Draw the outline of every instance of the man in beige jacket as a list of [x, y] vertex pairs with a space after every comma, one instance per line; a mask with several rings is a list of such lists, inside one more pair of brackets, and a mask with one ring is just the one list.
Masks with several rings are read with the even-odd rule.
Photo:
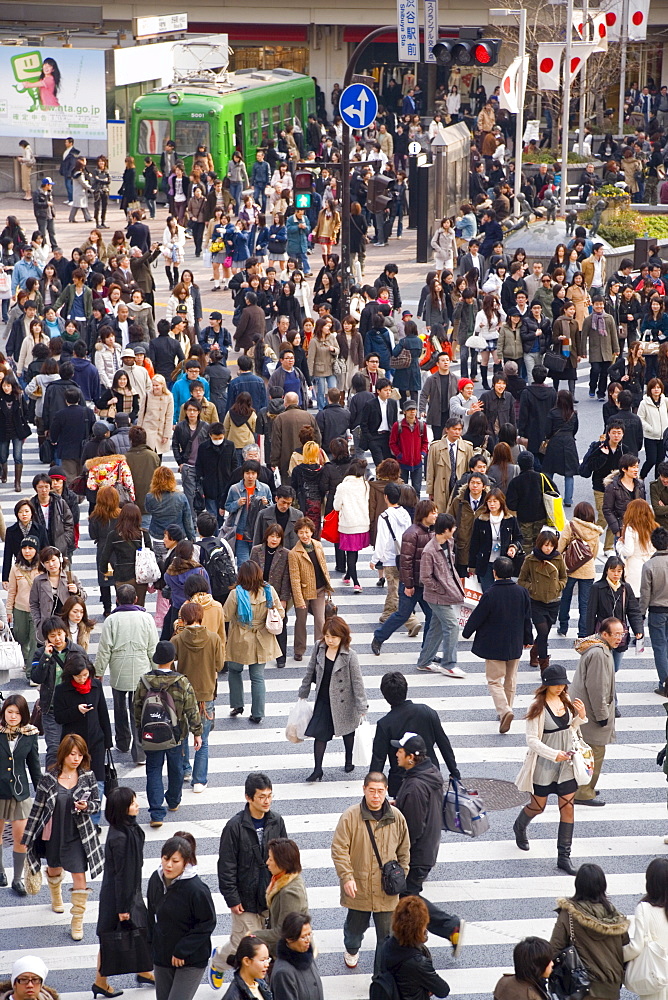
[[[399, 900], [399, 895], [388, 896], [382, 889], [381, 866], [395, 859], [407, 875], [410, 864], [410, 839], [406, 822], [401, 812], [391, 805], [387, 797], [387, 778], [380, 772], [370, 772], [365, 776], [362, 801], [348, 808], [339, 818], [332, 842], [331, 854], [341, 887], [341, 905], [348, 909], [344, 925], [344, 960], [349, 969], [357, 966], [360, 946], [372, 914], [376, 930], [375, 975], [380, 972], [380, 954], [383, 941], [390, 932], [393, 912]], [[381, 861], [379, 866], [368, 831], [373, 834]]]
[[433, 441], [428, 451], [426, 486], [428, 495], [437, 505], [439, 512], [445, 513], [457, 482], [468, 470], [468, 464], [473, 452], [473, 447], [470, 442], [461, 439], [463, 425], [459, 417], [451, 417], [446, 421], [442, 439]]

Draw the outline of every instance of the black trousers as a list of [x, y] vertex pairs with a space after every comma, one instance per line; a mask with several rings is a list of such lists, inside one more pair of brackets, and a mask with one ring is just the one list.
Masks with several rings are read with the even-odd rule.
[[47, 234], [48, 232], [48, 237], [51, 247], [57, 246], [57, 242], [55, 232], [55, 220], [42, 217], [37, 220], [37, 227], [42, 236], [45, 241], [47, 240]]
[[604, 361], [590, 362], [590, 369], [589, 390], [590, 394], [596, 392], [600, 400], [605, 397], [608, 377], [608, 372], [611, 362]]
[[369, 437], [369, 448], [376, 468], [384, 459], [392, 457], [389, 445], [390, 432], [382, 432], [372, 437]]
[[415, 866], [411, 864], [406, 879], [406, 890], [401, 896], [416, 895], [421, 897], [429, 910], [429, 917], [428, 932], [447, 939], [460, 927], [460, 918], [449, 914], [422, 896], [423, 883], [428, 877], [431, 870], [430, 866]]

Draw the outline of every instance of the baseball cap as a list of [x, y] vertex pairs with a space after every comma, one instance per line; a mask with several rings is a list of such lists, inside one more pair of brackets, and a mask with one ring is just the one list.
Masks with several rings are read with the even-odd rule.
[[130, 357], [134, 358], [135, 354], [134, 349], [130, 347], [127, 347], [122, 350], [121, 357], [123, 358]]
[[222, 321], [222, 313], [219, 311], [214, 311], [209, 314], [209, 318], [214, 320], [218, 320]]
[[403, 403], [402, 408], [403, 412], [410, 410], [417, 410], [417, 405], [414, 400], [408, 399]]
[[159, 641], [152, 657], [153, 662], [159, 665], [163, 665], [171, 662], [176, 659], [176, 649], [173, 643], [169, 641]]
[[396, 748], [402, 748], [408, 754], [426, 754], [427, 750], [425, 742], [422, 737], [415, 733], [407, 732], [402, 736], [400, 740], [390, 740], [391, 745]]
[[41, 186], [51, 185], [54, 183], [53, 182], [52, 178], [47, 176], [43, 178], [41, 182]]

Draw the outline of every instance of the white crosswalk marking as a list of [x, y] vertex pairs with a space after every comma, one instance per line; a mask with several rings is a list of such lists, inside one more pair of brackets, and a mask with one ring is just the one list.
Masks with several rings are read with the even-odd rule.
[[[218, 890], [216, 874], [218, 843], [223, 824], [243, 805], [243, 778], [250, 769], [264, 769], [274, 778], [275, 806], [284, 816], [288, 831], [300, 844], [327, 1000], [359, 1000], [367, 995], [375, 939], [371, 929], [365, 938], [359, 966], [354, 972], [346, 970], [342, 958], [342, 909], [328, 847], [340, 812], [361, 795], [361, 768], [351, 777], [344, 774], [342, 741], [334, 740], [325, 757], [326, 781], [313, 787], [302, 782], [313, 766], [311, 742], [295, 746], [285, 740], [283, 728], [307, 661], [297, 664], [289, 656], [286, 670], [267, 667], [267, 711], [263, 726], [251, 728], [246, 717], [228, 719], [226, 678], [219, 682], [216, 728], [210, 737], [210, 785], [198, 796], [185, 786], [181, 807], [160, 830], [148, 829], [144, 771], [116, 753], [121, 781], [137, 790], [146, 829], [144, 878], [155, 869], [162, 842], [181, 828], [191, 830], [197, 840], [201, 873], [212, 890], [219, 918], [216, 937], [221, 940], [229, 928], [229, 912]], [[468, 941], [456, 964], [441, 939], [430, 940], [436, 964], [450, 984], [453, 996], [489, 997], [500, 974], [511, 967], [513, 943], [527, 934], [551, 935], [555, 896], [572, 893], [573, 880], [556, 872], [556, 805], [552, 804], [529, 829], [531, 852], [518, 852], [510, 830], [516, 810], [492, 811], [490, 833], [476, 841], [444, 833], [437, 865], [425, 887], [426, 896], [469, 921]], [[630, 914], [644, 890], [644, 870], [653, 856], [664, 854], [666, 780], [654, 759], [664, 742], [666, 721], [662, 700], [651, 692], [657, 679], [649, 645], [641, 658], [628, 653], [617, 676], [621, 712], [617, 742], [608, 748], [599, 787], [608, 804], [602, 810], [576, 806], [574, 862], [596, 861], [607, 871], [610, 895], [621, 910]], [[370, 640], [385, 598], [363, 556], [359, 562], [363, 594], [355, 595], [335, 576], [338, 610], [350, 623], [364, 672], [372, 722], [387, 710], [378, 688], [384, 670], [405, 670], [413, 700], [427, 702], [439, 711], [465, 779], [495, 778], [513, 781], [525, 752], [523, 723], [517, 720], [507, 737], [499, 735], [492, 702], [487, 694], [482, 663], [472, 655], [469, 641], [460, 641], [459, 660], [467, 676], [460, 680], [414, 672], [421, 638], [410, 639], [400, 630], [384, 645], [380, 659], [370, 652]], [[68, 935], [69, 916], [51, 913], [45, 888], [36, 899], [19, 900], [9, 889], [0, 891], [0, 974], [8, 972], [14, 958], [28, 948], [41, 955], [52, 971], [49, 980], [64, 1000], [88, 999], [97, 955], [95, 928], [100, 879], [93, 883], [83, 942], [75, 945]], [[100, 621], [102, 611], [95, 567], [95, 549], [87, 533], [87, 505], [81, 505], [81, 538], [73, 567], [87, 591], [90, 613]], [[553, 637], [550, 652], [572, 673], [576, 666], [574, 601], [569, 639]], [[523, 660], [518, 680], [518, 716], [523, 714], [539, 678]], [[26, 441], [23, 495], [29, 496], [31, 475], [40, 470], [35, 435]], [[8, 525], [14, 522], [13, 507], [20, 495], [0, 486], [0, 506]], [[129, 1000], [147, 996], [147, 988], [136, 989], [133, 976], [113, 980]], [[32, 703], [37, 694], [15, 676], [3, 691], [22, 691]], [[97, 650], [99, 626], [91, 638], [91, 654]], [[198, 1000], [211, 996], [208, 987], [200, 987]], [[598, 435], [598, 409], [590, 413]]]

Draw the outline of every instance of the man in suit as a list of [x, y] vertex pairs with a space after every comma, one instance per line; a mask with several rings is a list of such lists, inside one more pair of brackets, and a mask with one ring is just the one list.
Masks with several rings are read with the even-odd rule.
[[440, 512], [445, 512], [456, 483], [468, 470], [468, 464], [473, 452], [473, 447], [470, 442], [461, 439], [463, 424], [459, 418], [451, 417], [446, 421], [444, 434], [440, 441], [433, 441], [428, 452], [426, 486], [428, 495], [437, 505]]
[[128, 303], [131, 299], [132, 293], [138, 286], [134, 278], [130, 265], [129, 257], [124, 255], [118, 260], [119, 266], [111, 275], [111, 282], [119, 285], [121, 289], [121, 295], [123, 302]]
[[126, 227], [126, 233], [131, 247], [139, 247], [143, 253], [149, 252], [151, 244], [151, 235], [149, 227], [141, 221], [142, 217], [141, 211], [134, 211], [131, 216], [132, 222]]
[[74, 168], [74, 164], [79, 151], [74, 148], [74, 139], [68, 136], [65, 140], [65, 147], [62, 156], [62, 160], [59, 171], [64, 180], [66, 188], [67, 196], [66, 204], [72, 205], [73, 190], [72, 175]]
[[601, 243], [594, 243], [592, 254], [582, 262], [581, 268], [586, 286], [589, 290], [591, 296], [604, 294], [606, 274], [606, 263], [604, 255], [604, 245]]
[[477, 269], [481, 279], [485, 271], [485, 258], [479, 253], [480, 243], [479, 239], [472, 239], [469, 243], [468, 252], [462, 256], [460, 263], [460, 274], [464, 275], [473, 268]]
[[371, 452], [374, 463], [377, 467], [384, 459], [392, 457], [389, 443], [391, 427], [398, 419], [398, 408], [397, 401], [390, 398], [392, 390], [391, 383], [386, 379], [379, 379], [377, 383], [377, 393], [374, 399], [367, 404], [363, 412], [361, 421], [362, 439]]
[[604, 311], [604, 300], [602, 295], [592, 298], [592, 313], [585, 318], [582, 329], [581, 342], [583, 346], [587, 344], [587, 351], [590, 364], [589, 398], [593, 398], [597, 394], [600, 401], [605, 398], [609, 367], [619, 352], [619, 344], [616, 324], [613, 317]]
[[419, 411], [422, 418], [427, 420], [431, 427], [434, 441], [441, 440], [444, 426], [450, 415], [450, 399], [458, 393], [458, 381], [457, 376], [451, 373], [451, 361], [448, 353], [442, 352], [437, 355], [437, 371], [428, 377], [425, 382], [419, 398]]

